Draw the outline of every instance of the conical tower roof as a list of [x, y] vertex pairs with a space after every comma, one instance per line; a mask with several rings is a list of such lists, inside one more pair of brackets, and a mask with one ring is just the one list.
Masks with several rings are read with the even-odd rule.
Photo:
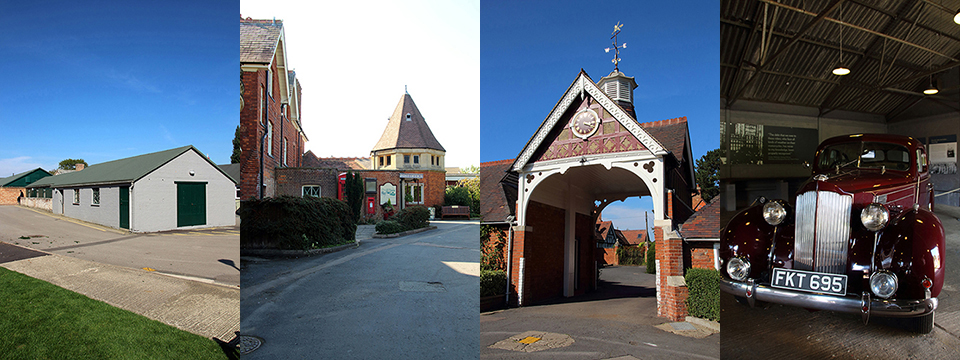
[[395, 109], [379, 141], [371, 151], [378, 151], [399, 148], [420, 148], [433, 149], [443, 151], [445, 150], [435, 137], [409, 94], [404, 94]]

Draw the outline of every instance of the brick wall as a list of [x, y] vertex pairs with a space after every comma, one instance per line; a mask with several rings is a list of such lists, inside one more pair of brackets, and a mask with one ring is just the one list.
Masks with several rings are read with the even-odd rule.
[[715, 260], [713, 243], [701, 243], [689, 247], [688, 252], [690, 259], [690, 267], [715, 270]]
[[683, 265], [684, 249], [682, 240], [672, 231], [666, 231], [658, 225], [655, 229], [656, 245], [656, 259], [658, 263], [658, 315], [676, 321], [682, 320], [687, 315], [685, 302], [687, 291], [686, 286], [677, 286], [675, 278], [684, 276]]
[[14, 205], [18, 204], [17, 198], [21, 195], [21, 191], [25, 198], [27, 192], [25, 188], [21, 187], [0, 187], [0, 205]]
[[338, 182], [337, 177], [340, 172], [336, 169], [312, 168], [276, 168], [277, 187], [276, 195], [302, 196], [302, 187], [305, 185], [320, 185], [321, 189], [321, 196], [336, 198], [337, 196]]
[[598, 258], [601, 263], [607, 265], [619, 265], [618, 258], [616, 255], [616, 248], [605, 248], [601, 249], [596, 249], [599, 251]]

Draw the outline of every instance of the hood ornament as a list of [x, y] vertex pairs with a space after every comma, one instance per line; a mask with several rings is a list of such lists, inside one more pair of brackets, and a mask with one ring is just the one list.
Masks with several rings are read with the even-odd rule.
[[827, 181], [829, 178], [829, 176], [825, 174], [819, 174], [814, 176], [814, 180], [819, 181]]

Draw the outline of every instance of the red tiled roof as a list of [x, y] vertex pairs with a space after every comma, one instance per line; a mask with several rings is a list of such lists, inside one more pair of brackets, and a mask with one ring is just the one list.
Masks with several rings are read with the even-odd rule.
[[686, 117], [677, 118], [657, 121], [640, 124], [648, 133], [656, 139], [669, 151], [674, 155], [678, 162], [682, 162], [684, 158], [688, 130]]
[[682, 224], [680, 225], [679, 230], [681, 237], [688, 240], [693, 239], [719, 239], [721, 228], [719, 217], [720, 210], [719, 197], [714, 197], [708, 204], [695, 213]]
[[514, 159], [480, 163], [480, 213], [484, 222], [498, 222], [505, 221], [507, 216], [511, 214], [510, 208], [514, 204], [509, 204], [501, 186], [499, 182], [503, 177], [505, 172], [509, 170]]
[[613, 229], [613, 225], [612, 221], [602, 221], [597, 224], [598, 232], [600, 234], [600, 238], [602, 239], [606, 239], [609, 233], [609, 231]]
[[[399, 148], [418, 148], [433, 149], [443, 151], [445, 150], [435, 137], [409, 94], [404, 94], [397, 105], [378, 143], [373, 147], [372, 151], [376, 151]], [[410, 114], [410, 120], [406, 119], [406, 114]]]
[[629, 245], [634, 245], [641, 244], [647, 241], [648, 235], [647, 230], [620, 230]]
[[281, 20], [265, 20], [245, 19], [241, 18], [240, 23], [240, 63], [256, 63], [267, 64], [271, 62], [274, 56], [283, 28]]

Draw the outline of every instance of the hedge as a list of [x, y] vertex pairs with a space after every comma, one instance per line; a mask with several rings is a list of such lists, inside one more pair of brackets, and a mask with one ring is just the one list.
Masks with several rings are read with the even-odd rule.
[[417, 229], [429, 226], [429, 218], [430, 216], [429, 209], [423, 206], [408, 206], [387, 220], [377, 223], [376, 228], [377, 233], [382, 234], [390, 234]]
[[685, 280], [688, 290], [688, 296], [686, 301], [687, 309], [689, 315], [716, 321], [719, 321], [720, 307], [720, 285], [721, 277], [718, 270], [693, 268], [688, 270], [685, 276]]
[[656, 258], [655, 251], [655, 242], [650, 242], [647, 250], [646, 259], [646, 267], [645, 272], [649, 274], [656, 274], [655, 262]]
[[618, 247], [616, 253], [618, 260], [619, 265], [631, 265], [638, 266], [644, 263], [644, 250], [638, 245], [634, 246], [624, 246]]
[[354, 242], [357, 228], [356, 220], [345, 202], [331, 198], [281, 196], [279, 197], [242, 201], [239, 213], [241, 218], [240, 237], [242, 248], [265, 248], [303, 250], [326, 247]]
[[480, 279], [481, 297], [500, 295], [505, 293], [507, 283], [505, 271], [499, 270], [482, 270]]

